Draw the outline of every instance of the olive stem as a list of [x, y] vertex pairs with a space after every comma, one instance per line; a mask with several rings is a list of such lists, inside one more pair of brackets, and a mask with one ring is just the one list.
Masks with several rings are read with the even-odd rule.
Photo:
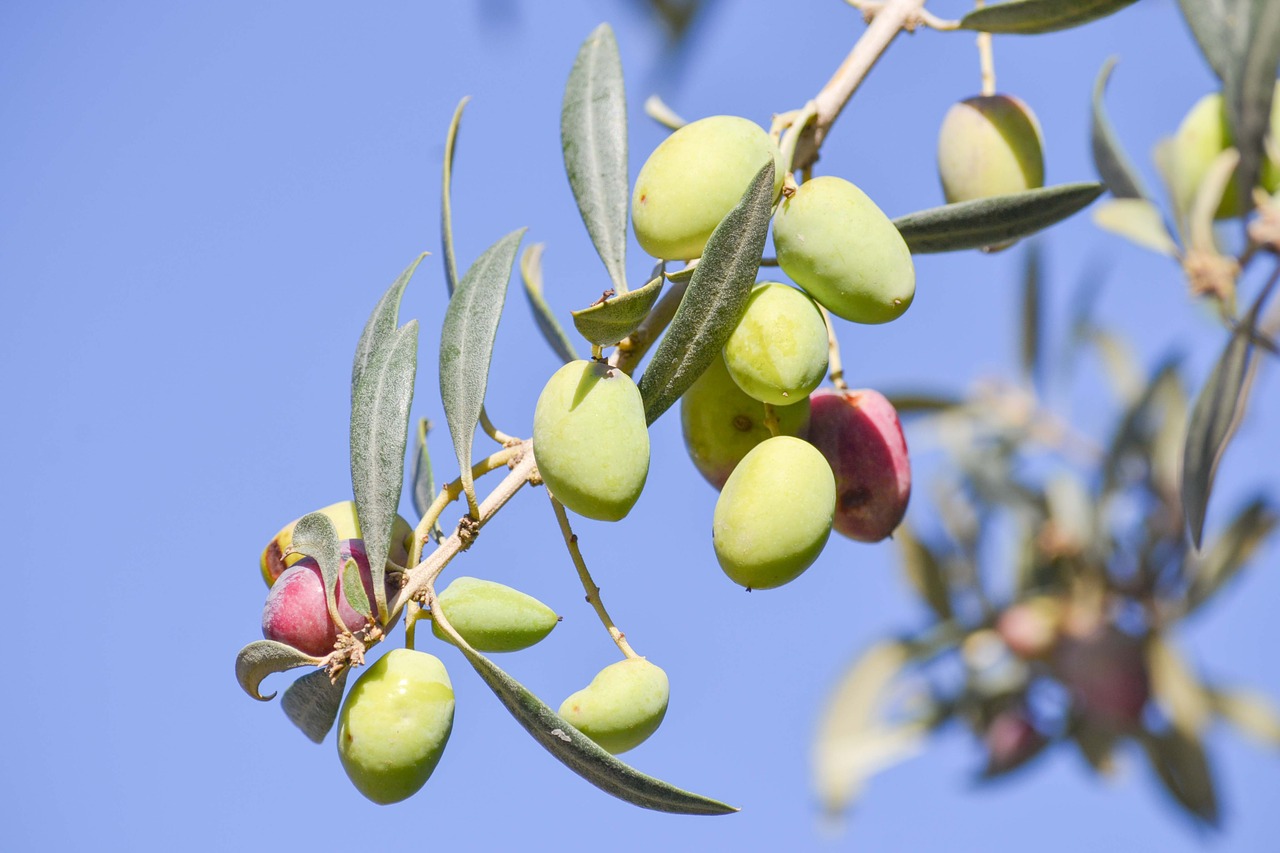
[[829, 377], [835, 387], [842, 392], [848, 390], [848, 385], [844, 378], [844, 372], [840, 352], [840, 346], [836, 336], [833, 321], [826, 308], [819, 306], [827, 333], [828, 347]]
[[[978, 35], [976, 40], [979, 52], [981, 71], [981, 92], [983, 96], [990, 97], [996, 95], [996, 82], [992, 44], [992, 37], [990, 33], [983, 32]], [[977, 7], [981, 8], [982, 4], [980, 2]]]
[[631, 375], [640, 360], [657, 339], [673, 318], [687, 288], [688, 282], [674, 282], [637, 328], [626, 338], [619, 342], [609, 360], [610, 364], [621, 369], [626, 375]]
[[586, 594], [586, 600], [593, 608], [615, 644], [627, 659], [636, 659], [640, 657], [628, 643], [623, 632], [617, 628], [608, 613], [602, 601], [599, 588], [592, 579], [578, 544], [578, 537], [573, 533], [563, 504], [548, 491], [548, 495], [550, 499], [566, 544]]
[[405, 648], [411, 650], [415, 650], [416, 625], [422, 614], [422, 608], [415, 602], [411, 602], [407, 605], [405, 629]]
[[778, 437], [781, 433], [781, 427], [776, 408], [773, 404], [765, 402], [764, 404], [764, 416], [763, 423], [770, 432], [771, 437]]
[[[432, 528], [447, 505], [457, 499], [463, 491], [462, 479], [458, 478], [442, 487], [439, 493], [417, 524], [414, 533], [414, 541], [409, 560], [409, 565], [416, 565], [422, 560], [422, 549], [430, 534]], [[524, 442], [505, 447], [473, 465], [471, 471], [473, 481], [490, 472], [509, 464], [511, 460], [522, 453]]]
[[794, 161], [794, 170], [805, 170], [816, 160], [819, 150], [836, 119], [875, 63], [899, 33], [915, 20], [925, 5], [925, 0], [886, 0], [836, 71], [814, 99], [817, 107], [816, 118], [799, 140]]

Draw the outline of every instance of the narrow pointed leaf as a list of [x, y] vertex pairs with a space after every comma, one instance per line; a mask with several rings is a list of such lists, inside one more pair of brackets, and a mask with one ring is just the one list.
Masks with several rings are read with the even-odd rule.
[[759, 171], [738, 204], [726, 215], [711, 236], [679, 307], [639, 383], [648, 422], [652, 423], [675, 402], [702, 373], [720, 351], [741, 318], [757, 274], [768, 230], [773, 198], [773, 165], [770, 161]]
[[1041, 368], [1041, 296], [1043, 273], [1043, 265], [1039, 243], [1032, 242], [1026, 249], [1023, 272], [1021, 327], [1019, 339], [1022, 368], [1025, 374], [1035, 387], [1040, 387], [1043, 378]]
[[1145, 188], [1137, 171], [1118, 140], [1106, 110], [1103, 98], [1108, 81], [1117, 61], [1116, 57], [1111, 57], [1104, 63], [1095, 83], [1092, 102], [1091, 145], [1095, 166], [1107, 189], [1118, 199], [1148, 199], [1150, 195]]
[[1166, 712], [1173, 725], [1188, 734], [1197, 737], [1201, 736], [1211, 721], [1213, 712], [1210, 698], [1205, 688], [1180, 653], [1158, 634], [1153, 634], [1147, 644], [1147, 659], [1151, 680], [1152, 692]]
[[533, 313], [535, 322], [544, 339], [558, 356], [566, 363], [576, 360], [578, 356], [574, 345], [554, 315], [544, 297], [541, 258], [545, 244], [539, 243], [527, 247], [521, 255], [520, 268], [525, 294]]
[[867, 778], [885, 766], [905, 758], [917, 749], [925, 733], [922, 727], [905, 729], [897, 738], [884, 736], [891, 727], [880, 719], [888, 688], [911, 659], [911, 650], [903, 642], [881, 642], [867, 650], [841, 678], [823, 710], [812, 752], [812, 762], [815, 790], [825, 811], [835, 813], [843, 811], [861, 790]]
[[948, 584], [942, 569], [941, 563], [925, 543], [919, 540], [908, 524], [902, 524], [894, 533], [893, 538], [899, 545], [903, 570], [908, 583], [917, 594], [930, 608], [940, 621], [952, 618], [952, 609]]
[[1109, 15], [1137, 1], [1135, 0], [1012, 0], [1008, 2], [985, 6], [967, 14], [960, 20], [960, 28], [991, 33], [1022, 34], [1037, 34], [1057, 31], [1082, 25]]
[[530, 691], [470, 645], [443, 619], [436, 623], [445, 631], [483, 680], [522, 727], [545, 749], [568, 768], [606, 793], [640, 807], [669, 813], [707, 815], [729, 814], [739, 810], [724, 803], [679, 789], [667, 783], [639, 772], [604, 750], [557, 714]]
[[561, 137], [566, 171], [584, 223], [613, 283], [613, 288], [619, 296], [627, 292], [625, 265], [628, 195], [626, 107], [621, 62], [613, 31], [608, 24], [600, 24], [581, 46], [565, 89], [561, 119]]
[[1280, 56], [1280, 4], [1272, 0], [1253, 0], [1249, 9], [1250, 22], [1245, 50], [1234, 73], [1227, 77], [1224, 93], [1228, 117], [1235, 146], [1240, 153], [1240, 160], [1236, 170], [1237, 185], [1245, 209], [1252, 209], [1250, 192], [1259, 182], [1262, 166], [1266, 159], [1265, 138], [1270, 133], [1272, 105]]
[[451, 297], [457, 285], [458, 273], [453, 237], [451, 199], [452, 169], [457, 137], [463, 112], [470, 98], [464, 96], [457, 105], [447, 132], [442, 174], [441, 229], [442, 255], [446, 279], [447, 292]]
[[476, 506], [473, 480], [471, 475], [473, 439], [484, 402], [493, 347], [518, 247], [526, 229], [521, 228], [501, 238], [486, 250], [470, 267], [451, 298], [443, 322], [439, 364], [440, 388], [447, 421], [459, 463], [465, 493], [471, 506]]
[[1208, 503], [1217, 467], [1234, 433], [1247, 401], [1247, 381], [1253, 350], [1248, 334], [1238, 330], [1231, 338], [1196, 400], [1189, 422], [1183, 457], [1182, 501], [1193, 544], [1198, 550], [1201, 544]]
[[1183, 16], [1208, 63], [1220, 80], [1225, 81], [1237, 67], [1247, 45], [1248, 7], [1254, 0], [1178, 0]]
[[640, 288], [608, 299], [572, 313], [573, 322], [579, 333], [593, 345], [608, 346], [621, 341], [633, 332], [644, 321], [660, 294], [664, 283], [664, 277], [660, 275]]
[[893, 221], [913, 253], [931, 253], [983, 248], [1023, 238], [1065, 219], [1087, 206], [1103, 192], [1103, 185], [1096, 183], [1074, 183], [1042, 188], [1019, 193], [945, 205], [900, 217]]
[[962, 397], [941, 393], [915, 392], [903, 392], [885, 395], [900, 416], [938, 413], [964, 404]]
[[270, 640], [261, 640], [249, 644], [241, 649], [236, 658], [236, 676], [239, 684], [249, 696], [260, 701], [268, 701], [275, 697], [275, 692], [264, 697], [259, 692], [260, 683], [269, 675], [302, 666], [311, 665], [316, 666], [323, 663], [322, 659], [313, 657], [284, 643]]
[[1194, 612], [1233, 579], [1275, 529], [1280, 520], [1265, 498], [1256, 498], [1239, 513], [1199, 559], [1188, 560], [1188, 568], [1191, 574], [1186, 595], [1186, 613]]
[[342, 571], [342, 581], [343, 591], [351, 608], [356, 612], [368, 619], [372, 619], [372, 611], [365, 590], [358, 563], [353, 559], [348, 558], [345, 562]]
[[1175, 257], [1179, 254], [1177, 244], [1167, 229], [1161, 210], [1145, 199], [1120, 198], [1103, 201], [1095, 208], [1092, 218], [1096, 226], [1125, 238], [1139, 246], [1169, 257]]
[[428, 253], [423, 253], [416, 258], [386, 291], [379, 301], [367, 322], [358, 343], [353, 365], [351, 389], [353, 400], [360, 380], [374, 353], [397, 329], [399, 307], [405, 288], [420, 263]]
[[305, 516], [298, 521], [294, 529], [291, 550], [315, 559], [319, 565], [324, 589], [326, 604], [332, 623], [339, 626], [343, 625], [337, 606], [336, 585], [342, 567], [336, 530], [331, 519], [322, 513], [316, 512]]
[[1072, 738], [1084, 758], [1099, 775], [1109, 776], [1115, 772], [1114, 752], [1118, 736], [1107, 729], [1082, 723], [1072, 733]]
[[1263, 745], [1272, 748], [1280, 748], [1280, 714], [1273, 703], [1264, 695], [1250, 691], [1236, 690], [1229, 691], [1215, 690], [1211, 695], [1214, 711], [1239, 730]]
[[392, 530], [404, 485], [404, 464], [417, 364], [418, 323], [415, 319], [398, 329], [377, 352], [362, 378], [353, 400], [350, 437], [351, 471], [355, 503], [370, 567], [377, 612], [384, 620], [388, 614], [384, 580]]
[[430, 459], [427, 437], [431, 424], [425, 417], [419, 420], [416, 432], [414, 462], [412, 477], [413, 481], [412, 498], [416, 514], [419, 518], [423, 517], [435, 498], [435, 490], [433, 469]]
[[349, 669], [343, 669], [336, 682], [332, 682], [327, 672], [322, 670], [310, 673], [296, 680], [281, 697], [282, 709], [288, 718], [312, 741], [318, 744], [322, 742], [335, 721], [340, 708]]
[[1175, 727], [1161, 734], [1144, 733], [1140, 739], [1151, 763], [1166, 790], [1188, 813], [1209, 825], [1216, 826], [1219, 819], [1218, 800], [1203, 745], [1199, 739]]

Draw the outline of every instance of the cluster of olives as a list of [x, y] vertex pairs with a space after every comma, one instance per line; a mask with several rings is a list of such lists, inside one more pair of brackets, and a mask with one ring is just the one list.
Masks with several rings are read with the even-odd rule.
[[[339, 712], [337, 744], [341, 764], [356, 788], [370, 800], [384, 805], [404, 800], [422, 788], [439, 762], [453, 726], [454, 702], [452, 683], [442, 661], [430, 654], [402, 647], [388, 652], [362, 673], [346, 697]], [[280, 531], [264, 550], [261, 563], [269, 591], [262, 618], [263, 636], [320, 658], [332, 651], [340, 636], [366, 627], [368, 620], [352, 607], [339, 578], [335, 597], [343, 625], [334, 624], [327, 607], [321, 572], [315, 560], [290, 551], [295, 521]], [[669, 687], [664, 670], [641, 658], [630, 658], [604, 668], [585, 688], [566, 698], [559, 713], [603, 748], [616, 754], [636, 747], [657, 729], [668, 707]], [[481, 652], [516, 652], [540, 642], [561, 618], [542, 602], [509, 586], [469, 577], [457, 577], [436, 597], [436, 607], [468, 645]], [[371, 574], [353, 503], [348, 501], [320, 509], [334, 524], [340, 538], [340, 560], [355, 560], [374, 614]], [[391, 560], [406, 560], [412, 533], [406, 521], [397, 517]], [[435, 620], [432, 633], [446, 642], [453, 642]]]
[[[858, 187], [840, 178], [819, 177], [784, 190], [785, 170], [777, 144], [761, 127], [741, 117], [717, 116], [686, 124], [659, 145], [641, 168], [632, 194], [632, 220], [639, 245], [662, 261], [700, 258], [712, 233], [762, 167], [774, 161], [776, 212], [773, 227], [779, 266], [799, 287], [776, 281], [759, 282], [751, 291], [742, 317], [714, 362], [683, 396], [683, 437], [696, 467], [720, 492], [712, 523], [714, 549], [722, 569], [735, 582], [752, 589], [778, 587], [798, 577], [822, 552], [832, 529], [866, 542], [886, 538], [903, 518], [910, 489], [910, 469], [901, 429], [891, 404], [875, 391], [818, 390], [828, 368], [828, 331], [822, 308], [856, 323], [884, 323], [899, 317], [913, 300], [915, 283], [911, 252], [893, 224]], [[538, 469], [549, 490], [568, 508], [591, 519], [618, 520], [628, 513], [644, 486], [650, 459], [643, 402], [627, 374], [602, 362], [577, 361], [561, 368], [547, 384], [537, 403], [533, 437]]]

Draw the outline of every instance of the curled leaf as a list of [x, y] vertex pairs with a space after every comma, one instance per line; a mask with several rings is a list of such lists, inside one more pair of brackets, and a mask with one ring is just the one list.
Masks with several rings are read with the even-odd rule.
[[652, 423], [675, 402], [702, 373], [720, 351], [743, 314], [758, 271], [771, 217], [773, 196], [773, 163], [769, 162], [757, 174], [739, 202], [725, 217], [712, 234], [674, 317], [639, 383], [648, 422]]
[[1074, 183], [1042, 188], [1013, 194], [944, 205], [897, 218], [893, 222], [906, 241], [912, 253], [930, 253], [981, 248], [1005, 243], [1028, 236], [1067, 218], [1087, 206], [1103, 192], [1103, 186], [1097, 183]]
[[282, 695], [282, 709], [290, 720], [314, 743], [321, 743], [336, 719], [341, 703], [346, 680], [349, 670], [344, 668], [339, 675], [337, 681], [331, 681], [328, 673], [322, 669], [298, 678]]
[[275, 692], [265, 697], [259, 694], [260, 683], [269, 675], [305, 665], [317, 666], [323, 664], [323, 659], [313, 657], [284, 643], [270, 640], [261, 640], [249, 644], [241, 649], [236, 658], [236, 674], [237, 680], [244, 691], [253, 698], [260, 701], [268, 701], [275, 697]]
[[1037, 34], [1057, 31], [1082, 25], [1109, 15], [1137, 1], [1135, 0], [1012, 0], [1007, 2], [981, 7], [965, 15], [960, 22], [960, 28], [985, 32], [1011, 34]]
[[660, 294], [665, 278], [660, 274], [639, 289], [608, 298], [589, 307], [572, 312], [575, 327], [591, 344], [599, 346], [609, 346], [622, 340], [632, 333], [644, 321]]

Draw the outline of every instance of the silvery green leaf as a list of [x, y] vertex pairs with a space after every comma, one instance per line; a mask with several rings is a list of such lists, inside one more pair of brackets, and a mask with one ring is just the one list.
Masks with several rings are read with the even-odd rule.
[[913, 253], [919, 254], [983, 248], [1002, 244], [1028, 236], [1067, 218], [1087, 206], [1103, 192], [1103, 186], [1097, 183], [1074, 183], [1036, 189], [1013, 194], [944, 205], [899, 217], [893, 221]]
[[344, 689], [349, 669], [342, 669], [336, 682], [331, 680], [327, 672], [320, 670], [304, 675], [287, 688], [282, 697], [282, 709], [290, 720], [314, 743], [321, 743], [331, 728], [340, 709]]
[[475, 506], [474, 484], [471, 476], [473, 439], [484, 402], [493, 347], [517, 251], [526, 229], [521, 228], [498, 240], [477, 259], [459, 283], [450, 300], [443, 323], [439, 364], [442, 401], [458, 460], [464, 488], [470, 505]]
[[1117, 61], [1116, 57], [1111, 57], [1104, 64], [1095, 83], [1092, 102], [1091, 145], [1095, 166], [1108, 190], [1118, 199], [1149, 199], [1150, 195], [1143, 186], [1140, 176], [1120, 144], [1106, 111], [1103, 97], [1108, 81]]
[[365, 589], [359, 566], [355, 559], [348, 558], [343, 565], [342, 572], [342, 588], [349, 605], [354, 611], [367, 619], [373, 619], [372, 612]]
[[441, 621], [436, 622], [450, 637], [489, 688], [534, 740], [567, 767], [604, 792], [637, 806], [669, 813], [707, 815], [729, 814], [739, 810], [718, 801], [682, 790], [662, 781], [639, 772], [607, 752], [557, 714], [530, 691], [469, 645], [452, 627]]
[[598, 26], [581, 46], [564, 92], [561, 119], [561, 140], [568, 178], [587, 230], [619, 296], [627, 292], [625, 261], [627, 238], [628, 188], [626, 107], [621, 62], [613, 31], [607, 23]]
[[388, 616], [384, 577], [392, 530], [404, 484], [404, 468], [409, 418], [416, 378], [418, 323], [414, 320], [399, 328], [377, 349], [362, 377], [353, 399], [350, 436], [351, 472], [354, 496], [364, 544], [369, 559], [377, 613], [382, 619]]
[[676, 401], [701, 374], [721, 350], [744, 312], [758, 270], [772, 212], [773, 190], [773, 165], [770, 161], [759, 171], [738, 204], [726, 215], [711, 236], [673, 319], [639, 382], [639, 389], [645, 404], [647, 422], [652, 423]]
[[984, 6], [966, 14], [960, 21], [960, 28], [993, 33], [1018, 34], [1040, 34], [1080, 26], [1111, 14], [1137, 1], [1135, 0], [1013, 0], [1007, 2]]
[[463, 111], [470, 99], [464, 96], [457, 105], [447, 132], [443, 162], [442, 178], [441, 225], [442, 254], [446, 278], [447, 292], [451, 297], [457, 285], [458, 275], [456, 257], [454, 248], [451, 207], [452, 170], [457, 138]]
[[313, 657], [284, 643], [270, 640], [261, 640], [249, 644], [241, 649], [236, 658], [236, 673], [237, 681], [247, 694], [258, 701], [268, 701], [275, 697], [275, 692], [265, 697], [259, 694], [260, 683], [269, 675], [305, 665], [317, 666], [323, 663], [322, 659]]
[[397, 329], [399, 307], [405, 288], [421, 261], [427, 256], [425, 252], [415, 259], [387, 290], [376, 305], [363, 330], [357, 346], [353, 365], [351, 389], [353, 399], [362, 374], [367, 367], [376, 349], [384, 343]]
[[541, 258], [545, 244], [538, 243], [527, 247], [521, 255], [520, 268], [525, 294], [534, 316], [535, 323], [544, 338], [558, 356], [566, 363], [576, 360], [578, 356], [574, 345], [554, 315], [544, 297]]

